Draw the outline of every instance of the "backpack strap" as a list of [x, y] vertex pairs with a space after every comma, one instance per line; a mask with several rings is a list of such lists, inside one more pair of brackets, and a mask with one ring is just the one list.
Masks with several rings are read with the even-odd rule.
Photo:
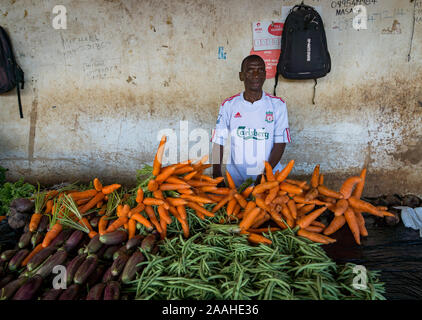
[[276, 95], [276, 88], [278, 83], [279, 73], [277, 69], [275, 77], [274, 94], [275, 97]]
[[21, 89], [24, 89], [24, 74], [21, 68], [15, 63], [15, 68], [16, 86], [18, 99], [19, 111], [21, 120], [23, 117], [22, 105], [21, 101], [20, 90], [19, 86], [21, 83]]

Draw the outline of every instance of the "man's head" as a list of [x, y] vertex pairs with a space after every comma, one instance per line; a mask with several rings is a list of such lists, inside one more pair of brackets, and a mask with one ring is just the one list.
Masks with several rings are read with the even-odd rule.
[[241, 71], [239, 72], [239, 76], [240, 80], [244, 82], [245, 87], [245, 91], [257, 91], [262, 92], [262, 87], [265, 81], [266, 77], [266, 69], [264, 60], [260, 56], [256, 55], [250, 55], [245, 58], [242, 62], [241, 67]]

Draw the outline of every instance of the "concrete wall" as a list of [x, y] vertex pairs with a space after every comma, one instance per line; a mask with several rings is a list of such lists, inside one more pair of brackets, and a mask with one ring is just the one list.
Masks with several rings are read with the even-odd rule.
[[[179, 132], [180, 120], [188, 121], [188, 132], [200, 128], [210, 131], [214, 126], [219, 105], [225, 98], [242, 91], [243, 87], [238, 78], [239, 64], [252, 48], [252, 22], [260, 20], [278, 20], [283, 6], [296, 4], [300, 1], [280, 0], [174, 0], [170, 1], [148, 0], [60, 0], [0, 0], [0, 24], [11, 33], [18, 62], [25, 72], [26, 86], [23, 92], [24, 119], [19, 119], [15, 92], [0, 96], [0, 165], [10, 169], [8, 179], [15, 179], [22, 175], [31, 181], [47, 183], [75, 180], [86, 181], [98, 176], [105, 182], [117, 181], [125, 183], [133, 182], [135, 172], [143, 163], [151, 162], [157, 145], [159, 129], [172, 128]], [[287, 147], [282, 162], [295, 159], [294, 176], [308, 176], [318, 162], [329, 186], [338, 187], [342, 178], [358, 173], [364, 164], [368, 169], [368, 182], [364, 194], [413, 192], [422, 195], [422, 128], [421, 124], [422, 106], [422, 0], [416, 0], [415, 5], [408, 0], [366, 0], [368, 30], [355, 31], [352, 27], [353, 13], [351, 9], [354, 1], [308, 0], [304, 3], [321, 6], [332, 62], [332, 73], [318, 81], [314, 106], [312, 102], [313, 81], [296, 82], [280, 79], [277, 93], [287, 101], [293, 142]], [[58, 4], [66, 5], [67, 13], [67, 30], [56, 30], [52, 27], [53, 7]], [[415, 24], [411, 54], [408, 60], [414, 8]], [[264, 89], [271, 94], [274, 80], [266, 81]], [[227, 59], [218, 59], [218, 47], [223, 47]]]

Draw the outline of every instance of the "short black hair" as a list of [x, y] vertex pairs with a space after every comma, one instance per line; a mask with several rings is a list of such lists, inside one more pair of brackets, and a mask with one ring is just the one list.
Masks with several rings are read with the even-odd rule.
[[261, 60], [264, 64], [265, 66], [265, 63], [262, 57], [261, 57], [257, 55], [250, 55], [246, 57], [245, 57], [242, 62], [241, 65], [241, 72], [245, 71], [244, 70], [244, 67], [247, 61], [255, 59]]

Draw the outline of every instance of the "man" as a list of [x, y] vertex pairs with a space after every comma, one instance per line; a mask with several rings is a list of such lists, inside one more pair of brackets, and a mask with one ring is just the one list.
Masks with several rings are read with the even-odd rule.
[[220, 108], [215, 131], [211, 140], [213, 144], [212, 151], [213, 177], [222, 176], [221, 164], [223, 157], [224, 146], [230, 133], [231, 142], [230, 158], [226, 166], [237, 187], [248, 178], [255, 179], [255, 184], [259, 184], [264, 168], [264, 161], [268, 161], [273, 168], [274, 172], [281, 169], [280, 160], [283, 154], [286, 144], [290, 142], [290, 137], [286, 104], [281, 98], [272, 96], [264, 92], [262, 88], [266, 78], [265, 64], [262, 58], [256, 55], [250, 55], [242, 61], [239, 77], [244, 83], [245, 91], [224, 100]]

